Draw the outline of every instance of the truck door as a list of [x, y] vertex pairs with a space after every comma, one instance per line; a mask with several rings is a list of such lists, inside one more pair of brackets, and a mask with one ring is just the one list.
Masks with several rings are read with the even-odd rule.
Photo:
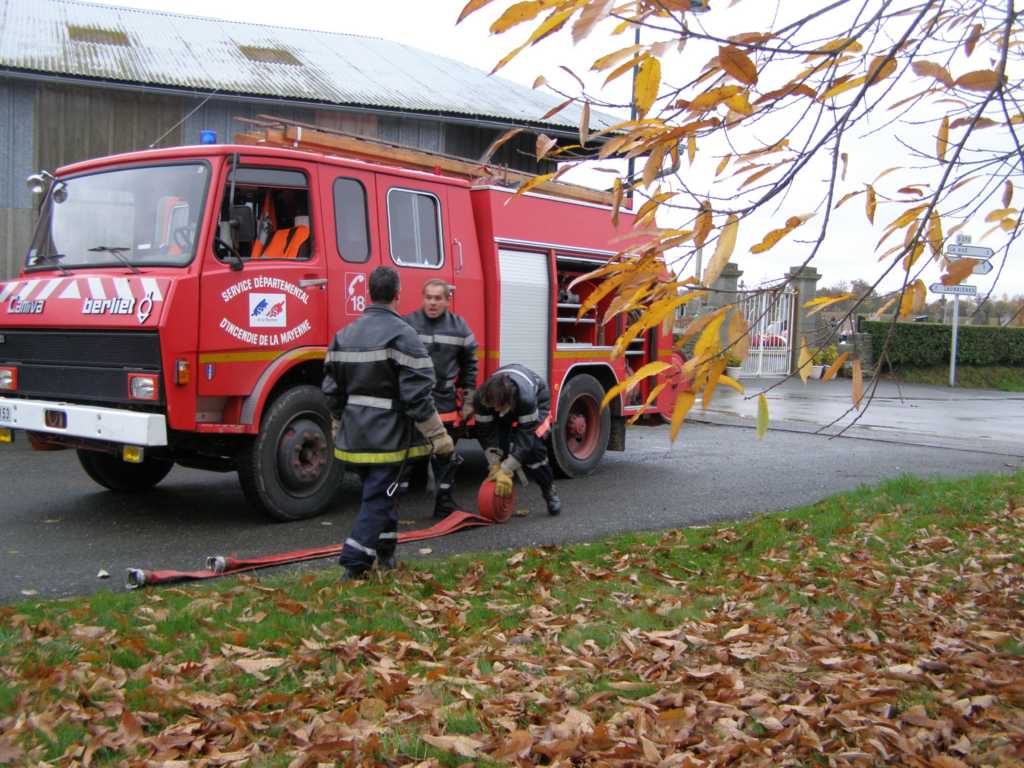
[[370, 271], [381, 263], [379, 243], [379, 221], [376, 196], [376, 181], [373, 173], [323, 166], [321, 170], [321, 204], [325, 226], [325, 249], [329, 282], [328, 326], [331, 334], [360, 316], [369, 302], [368, 279]]
[[[233, 173], [226, 164], [218, 192], [222, 201], [213, 240], [204, 257], [201, 293], [198, 385], [200, 421], [219, 421], [224, 414], [225, 398], [252, 394], [263, 372], [277, 359], [300, 347], [324, 347], [327, 342], [326, 264], [323, 221], [313, 193], [317, 190], [317, 168], [314, 164], [243, 156]], [[223, 420], [232, 421], [230, 413]]]
[[447, 189], [445, 185], [379, 173], [377, 180], [377, 197], [378, 209], [381, 213], [381, 241], [382, 263], [397, 268], [401, 276], [402, 288], [399, 312], [404, 315], [420, 307], [422, 286], [428, 279], [441, 278], [452, 284], [456, 258], [453, 254], [447, 203]]

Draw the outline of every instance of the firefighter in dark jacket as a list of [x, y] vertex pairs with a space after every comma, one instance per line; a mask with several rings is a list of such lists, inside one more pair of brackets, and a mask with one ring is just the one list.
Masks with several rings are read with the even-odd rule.
[[371, 568], [376, 558], [382, 568], [394, 568], [397, 539], [397, 481], [404, 461], [425, 458], [431, 454], [451, 455], [455, 447], [438, 414], [431, 395], [434, 385], [434, 365], [414, 330], [396, 311], [400, 288], [399, 274], [390, 267], [378, 267], [370, 274], [368, 287], [371, 303], [361, 317], [338, 332], [329, 347], [322, 388], [329, 401], [332, 415], [341, 421], [335, 440], [335, 457], [358, 469], [363, 481], [362, 500], [356, 523], [339, 556], [347, 578], [358, 578]]
[[475, 416], [479, 430], [478, 434], [489, 463], [488, 479], [494, 480], [496, 493], [500, 496], [510, 495], [513, 487], [513, 476], [520, 469], [540, 487], [550, 515], [558, 515], [561, 510], [561, 503], [553, 482], [553, 475], [544, 438], [550, 427], [551, 398], [549, 388], [543, 379], [524, 365], [510, 364], [498, 369], [477, 391], [475, 399]]
[[[454, 440], [455, 436], [452, 432], [458, 415], [464, 420], [471, 416], [478, 372], [477, 342], [466, 321], [461, 317], [448, 311], [451, 297], [451, 287], [444, 279], [430, 279], [423, 286], [423, 307], [404, 317], [415, 330], [433, 360], [436, 383], [432, 394], [436, 407]], [[452, 495], [457, 464], [453, 458], [434, 456], [430, 457], [435, 483], [435, 517], [444, 517], [459, 508]]]

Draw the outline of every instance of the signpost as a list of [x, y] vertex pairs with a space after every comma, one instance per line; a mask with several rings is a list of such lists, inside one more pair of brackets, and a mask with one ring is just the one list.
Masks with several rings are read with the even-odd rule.
[[[945, 285], [941, 283], [935, 283], [930, 286], [930, 290], [934, 293], [954, 295], [952, 324], [949, 383], [951, 387], [955, 386], [959, 317], [959, 304], [960, 296], [977, 296], [977, 287], [972, 285]], [[946, 255], [950, 260], [969, 259], [978, 261], [972, 270], [973, 274], [987, 274], [992, 271], [992, 265], [987, 261], [994, 253], [992, 249], [984, 247], [970, 245], [971, 237], [964, 235], [958, 235], [956, 244], [947, 244], [946, 249]]]

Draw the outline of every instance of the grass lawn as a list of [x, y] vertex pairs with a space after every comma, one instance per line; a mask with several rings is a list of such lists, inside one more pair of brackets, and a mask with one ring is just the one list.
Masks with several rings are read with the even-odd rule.
[[[963, 388], [992, 389], [1011, 392], [1024, 392], [1024, 368], [1008, 367], [987, 367], [957, 366], [956, 385]], [[949, 370], [947, 366], [923, 368], [902, 368], [885, 374], [885, 378], [911, 384], [949, 385]]]
[[736, 524], [622, 536], [586, 545], [460, 557], [406, 567], [351, 588], [339, 586], [337, 568], [300, 576], [224, 579], [220, 583], [0, 607], [0, 765], [182, 766], [459, 765], [726, 766], [1020, 766], [1024, 751], [1024, 474], [953, 481], [925, 481], [908, 477], [825, 500], [812, 506]]

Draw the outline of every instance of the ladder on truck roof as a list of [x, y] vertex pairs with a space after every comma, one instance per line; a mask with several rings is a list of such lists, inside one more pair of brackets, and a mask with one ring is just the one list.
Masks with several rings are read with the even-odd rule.
[[[353, 134], [268, 115], [258, 115], [256, 119], [234, 118], [252, 126], [252, 130], [235, 134], [235, 140], [238, 144], [279, 147], [328, 154], [337, 154], [375, 162], [465, 178], [481, 184], [493, 184], [514, 188], [536, 178], [535, 175], [473, 162], [448, 155], [384, 142]], [[531, 190], [544, 194], [613, 207], [614, 199], [612, 193], [563, 182], [551, 180], [537, 185]]]

